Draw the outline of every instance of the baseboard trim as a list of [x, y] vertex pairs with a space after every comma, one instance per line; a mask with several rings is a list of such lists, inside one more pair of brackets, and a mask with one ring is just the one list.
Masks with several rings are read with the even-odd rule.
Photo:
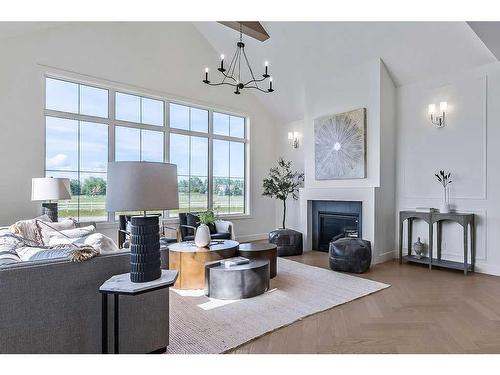
[[269, 233], [262, 233], [260, 234], [244, 235], [240, 236], [236, 236], [236, 240], [239, 242], [248, 242], [252, 241], [263, 240], [268, 239]]
[[380, 254], [378, 254], [375, 259], [374, 264], [377, 264], [385, 262], [390, 260], [396, 258], [396, 251], [394, 250], [392, 251], [387, 252]]

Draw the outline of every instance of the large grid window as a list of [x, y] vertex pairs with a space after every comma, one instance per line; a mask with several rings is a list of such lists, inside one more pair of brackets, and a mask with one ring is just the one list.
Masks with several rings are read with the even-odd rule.
[[115, 215], [106, 212], [105, 204], [107, 161], [138, 161], [169, 162], [177, 165], [180, 209], [170, 211], [167, 216], [174, 217], [180, 212], [197, 212], [212, 208], [221, 214], [246, 214], [246, 121], [244, 117], [172, 102], [166, 99], [123, 92], [110, 87], [100, 87], [48, 77], [46, 83], [45, 123], [46, 127], [46, 176], [67, 177], [71, 182], [72, 200], [59, 202], [59, 217], [75, 217], [80, 220], [107, 221], [115, 220]]

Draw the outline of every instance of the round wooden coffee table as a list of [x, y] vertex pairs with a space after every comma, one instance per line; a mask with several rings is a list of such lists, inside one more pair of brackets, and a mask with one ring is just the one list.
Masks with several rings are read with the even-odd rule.
[[199, 248], [191, 241], [185, 242], [181, 242], [168, 245], [169, 251], [169, 269], [178, 271], [179, 275], [173, 288], [182, 289], [203, 289], [205, 285], [205, 263], [237, 256], [239, 243], [231, 240], [224, 240], [222, 241], [213, 241], [207, 248]]
[[251, 259], [260, 258], [265, 258], [269, 260], [270, 264], [270, 277], [273, 278], [277, 275], [277, 245], [270, 243], [260, 243], [245, 243], [239, 245], [239, 255], [243, 257]]

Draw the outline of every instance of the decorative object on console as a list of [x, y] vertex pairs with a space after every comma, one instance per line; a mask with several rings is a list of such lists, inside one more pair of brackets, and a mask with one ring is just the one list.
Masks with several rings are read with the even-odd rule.
[[293, 148], [297, 148], [299, 147], [299, 143], [300, 135], [298, 132], [288, 132], [288, 139]]
[[278, 160], [278, 165], [270, 169], [268, 177], [263, 180], [263, 191], [262, 195], [265, 196], [278, 199], [283, 201], [283, 212], [282, 229], [285, 229], [286, 211], [286, 200], [290, 195], [294, 200], [298, 200], [298, 188], [303, 184], [304, 178], [304, 173], [300, 173], [292, 170], [292, 161], [285, 161], [281, 156]]
[[450, 178], [451, 176], [451, 172], [446, 173], [444, 170], [440, 170], [438, 174], [434, 174], [439, 182], [443, 187], [443, 201], [440, 210], [441, 213], [448, 213], [450, 212], [449, 203], [449, 186], [452, 182]]
[[428, 111], [431, 123], [435, 125], [436, 127], [441, 128], [445, 126], [445, 118], [447, 110], [447, 103], [446, 101], [442, 101], [441, 103], [440, 101], [440, 110], [441, 114], [440, 115], [436, 115], [436, 105], [434, 104], [429, 104], [428, 109]]
[[422, 258], [423, 255], [425, 255], [425, 245], [420, 241], [420, 237], [418, 237], [416, 242], [413, 245], [413, 249], [416, 254], [416, 255], [418, 258]]
[[[217, 69], [223, 76], [222, 81], [213, 84], [209, 79], [209, 67], [205, 68], [205, 77], [203, 81], [206, 84], [213, 86], [227, 85], [235, 88], [234, 94], [240, 94], [241, 90], [246, 89], [254, 89], [266, 93], [270, 93], [274, 91], [273, 86], [273, 79], [269, 74], [269, 65], [267, 61], [265, 62], [264, 67], [265, 70], [262, 78], [256, 79], [245, 52], [245, 45], [242, 41], [242, 29], [243, 23], [240, 21], [239, 29], [240, 33], [240, 37], [238, 42], [236, 51], [232, 58], [228, 68], [226, 69], [224, 65], [225, 56], [221, 55], [220, 67]], [[269, 77], [269, 85], [267, 89], [261, 89], [258, 84], [264, 81]], [[242, 67], [246, 65], [248, 77], [242, 76]]]
[[71, 199], [70, 188], [70, 180], [67, 178], [60, 178], [46, 177], [44, 178], [32, 178], [32, 186], [31, 201], [49, 201], [42, 203], [43, 214], [47, 214], [52, 222], [58, 222], [58, 204], [50, 201], [55, 200]]
[[319, 118], [314, 121], [315, 141], [315, 176], [317, 180], [347, 179], [362, 178], [366, 178], [366, 109], [362, 108], [353, 111], [327, 116]]
[[177, 166], [173, 164], [149, 162], [109, 162], [108, 167], [106, 206], [107, 211], [134, 211], [139, 210], [144, 211], [144, 216], [132, 216], [131, 221], [131, 270], [130, 277], [132, 282], [148, 282], [161, 277], [159, 215], [146, 215], [146, 210], [171, 209], [177, 209], [179, 205], [178, 200], [177, 177]]
[[418, 212], [425, 213], [436, 212], [439, 211], [435, 208], [425, 207], [416, 207], [415, 211]]
[[372, 255], [371, 246], [370, 241], [364, 240], [357, 238], [342, 238], [330, 243], [329, 252], [329, 264], [331, 269], [335, 271], [362, 273], [366, 272], [370, 268]]

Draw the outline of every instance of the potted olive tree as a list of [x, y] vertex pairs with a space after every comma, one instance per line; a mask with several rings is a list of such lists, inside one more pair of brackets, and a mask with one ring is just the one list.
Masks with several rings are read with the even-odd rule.
[[278, 248], [278, 255], [282, 256], [293, 255], [298, 255], [302, 253], [302, 234], [292, 229], [286, 229], [286, 200], [291, 196], [294, 200], [298, 200], [298, 189], [303, 183], [305, 174], [292, 170], [292, 161], [285, 161], [281, 156], [278, 160], [277, 165], [270, 169], [268, 177], [263, 180], [263, 191], [262, 195], [272, 198], [278, 199], [283, 202], [283, 208], [282, 227], [269, 233], [269, 242], [276, 244]]

